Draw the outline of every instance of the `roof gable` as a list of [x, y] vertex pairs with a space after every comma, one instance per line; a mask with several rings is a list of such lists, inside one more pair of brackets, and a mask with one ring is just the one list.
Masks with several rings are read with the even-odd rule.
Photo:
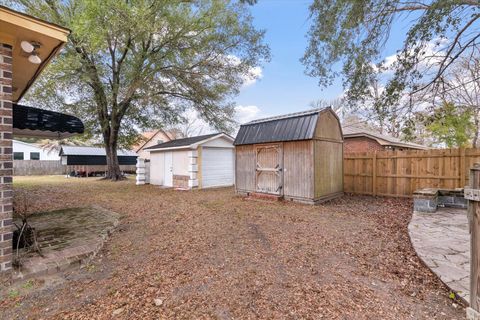
[[135, 152], [139, 152], [140, 151], [151, 141], [160, 134], [162, 134], [170, 140], [171, 140], [171, 137], [166, 133], [168, 132], [161, 130], [163, 129], [157, 129], [159, 130], [148, 131], [141, 133], [142, 138], [141, 141], [132, 147], [132, 148]]

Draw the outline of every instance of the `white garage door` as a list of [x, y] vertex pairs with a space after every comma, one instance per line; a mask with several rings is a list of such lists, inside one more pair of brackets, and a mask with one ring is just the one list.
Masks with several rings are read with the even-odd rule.
[[229, 186], [234, 185], [234, 150], [230, 148], [210, 148], [204, 147], [202, 150], [202, 162], [201, 166], [202, 174], [202, 187]]

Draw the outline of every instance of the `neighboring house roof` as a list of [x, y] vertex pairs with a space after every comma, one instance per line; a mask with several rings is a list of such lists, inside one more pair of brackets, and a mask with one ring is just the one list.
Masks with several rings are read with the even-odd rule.
[[380, 145], [385, 146], [390, 146], [407, 148], [414, 149], [419, 149], [423, 150], [430, 149], [429, 147], [414, 143], [406, 142], [402, 141], [399, 139], [386, 135], [381, 134], [370, 130], [351, 126], [346, 126], [342, 128], [343, 130], [344, 139], [360, 137], [367, 137], [376, 140]]
[[76, 134], [82, 134], [84, 131], [84, 126], [81, 120], [74, 116], [47, 110], [15, 104], [13, 106], [13, 134], [16, 136], [24, 136], [29, 137], [31, 136], [53, 138], [66, 138]]
[[255, 120], [242, 125], [241, 126], [235, 140], [234, 145], [241, 145], [263, 143], [286, 141], [308, 140], [313, 138], [319, 114], [327, 110], [331, 110], [331, 108], [322, 108], [279, 116]]
[[[65, 155], [66, 156], [70, 155], [93, 156], [106, 156], [106, 152], [104, 148], [94, 147], [67, 146], [62, 146], [60, 152], [61, 156]], [[127, 150], [118, 150], [117, 152], [117, 156], [132, 156], [137, 157], [137, 154], [135, 152]]]
[[200, 144], [220, 137], [224, 137], [232, 141], [235, 139], [224, 133], [214, 133], [210, 134], [204, 135], [173, 140], [143, 149], [146, 150], [157, 150], [162, 149], [160, 150], [171, 149], [177, 149], [194, 147]]
[[12, 139], [12, 142], [17, 144], [21, 144], [32, 147], [38, 148], [42, 149], [41, 148], [40, 146], [35, 144], [29, 143], [22, 141], [14, 139]]
[[163, 129], [159, 129], [157, 130], [147, 131], [140, 134], [143, 136], [143, 140], [139, 143], [135, 145], [134, 145], [132, 149], [136, 152], [138, 152], [149, 142], [155, 137], [158, 133], [163, 132], [165, 136], [169, 138], [170, 140], [174, 139], [174, 136], [170, 132], [162, 130]]

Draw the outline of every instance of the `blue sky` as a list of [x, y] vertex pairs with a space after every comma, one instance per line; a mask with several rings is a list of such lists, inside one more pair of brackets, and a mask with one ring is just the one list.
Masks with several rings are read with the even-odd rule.
[[[317, 79], [308, 76], [304, 73], [305, 68], [300, 61], [308, 42], [306, 36], [309, 28], [308, 9], [311, 0], [259, 0], [257, 4], [251, 7], [255, 26], [266, 31], [265, 41], [270, 47], [272, 55], [271, 61], [262, 67], [262, 77], [255, 83], [242, 89], [236, 100], [237, 105], [242, 107], [238, 118], [241, 122], [260, 117], [294, 112], [309, 109], [309, 102], [318, 99], [331, 100], [341, 95], [343, 90], [340, 78], [330, 88], [322, 88], [318, 86]], [[391, 36], [385, 48], [385, 56], [395, 54], [396, 50], [401, 48], [403, 37], [412, 18], [405, 16], [395, 23]]]

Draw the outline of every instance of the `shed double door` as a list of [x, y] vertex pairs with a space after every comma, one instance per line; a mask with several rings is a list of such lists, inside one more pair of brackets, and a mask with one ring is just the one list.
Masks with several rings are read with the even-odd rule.
[[255, 146], [256, 162], [256, 173], [255, 180], [256, 192], [278, 195], [283, 195], [283, 149], [281, 144], [270, 144], [268, 145], [263, 145]]

